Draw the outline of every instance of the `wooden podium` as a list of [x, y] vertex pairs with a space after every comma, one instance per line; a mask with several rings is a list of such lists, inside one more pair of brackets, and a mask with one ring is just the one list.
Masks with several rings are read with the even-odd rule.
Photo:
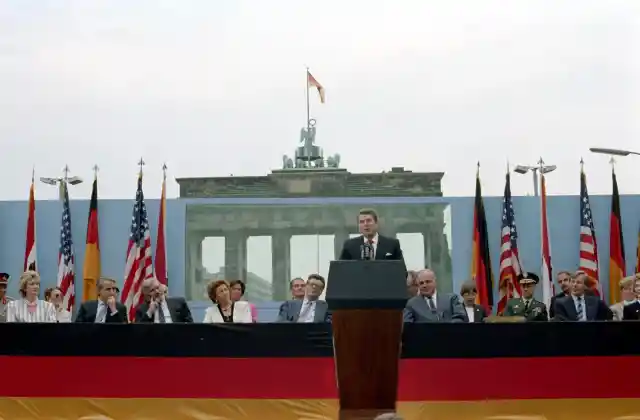
[[403, 309], [406, 303], [406, 269], [403, 261], [374, 260], [370, 261], [334, 261], [330, 263], [329, 278], [326, 297], [332, 316], [333, 341], [340, 406], [340, 420], [370, 420], [383, 413], [395, 412], [398, 386], [398, 370], [401, 348], [403, 317]]

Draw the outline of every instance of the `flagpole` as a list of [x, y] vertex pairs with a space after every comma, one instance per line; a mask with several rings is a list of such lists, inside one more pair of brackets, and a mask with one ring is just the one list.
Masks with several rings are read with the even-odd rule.
[[310, 98], [309, 91], [310, 87], [309, 82], [309, 67], [305, 67], [306, 69], [306, 121], [305, 125], [307, 128], [307, 133], [309, 133], [310, 129]]

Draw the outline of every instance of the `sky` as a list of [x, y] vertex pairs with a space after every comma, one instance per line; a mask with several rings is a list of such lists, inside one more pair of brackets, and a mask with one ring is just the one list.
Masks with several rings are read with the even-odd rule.
[[[326, 103], [321, 105], [315, 92], [311, 92], [311, 116], [317, 120], [317, 143], [330, 155], [340, 153], [342, 166], [353, 172], [379, 172], [398, 165], [417, 172], [442, 171], [444, 196], [472, 196], [478, 161], [485, 195], [502, 195], [507, 164], [535, 165], [540, 159], [559, 168], [547, 177], [548, 194], [578, 194], [580, 161], [583, 157], [591, 194], [609, 194], [611, 185], [609, 157], [589, 153], [589, 147], [609, 147], [640, 151], [638, 114], [640, 110], [640, 59], [636, 50], [640, 40], [640, 2], [632, 0], [438, 0], [348, 0], [238, 0], [228, 1], [4, 0], [0, 2], [0, 137], [4, 180], [0, 185], [0, 200], [26, 200], [31, 174], [57, 178], [67, 164], [72, 174], [91, 180], [93, 165], [99, 165], [100, 198], [134, 198], [138, 160], [145, 159], [145, 196], [159, 197], [163, 163], [168, 164], [168, 197], [178, 196], [177, 177], [264, 175], [281, 166], [283, 154], [292, 155], [306, 118], [306, 65], [326, 90]], [[639, 156], [616, 159], [619, 188], [622, 194], [639, 193], [635, 165]], [[533, 193], [532, 177], [515, 175], [512, 182], [513, 195]], [[57, 199], [57, 189], [40, 183], [36, 192], [37, 199]], [[70, 189], [71, 198], [89, 198], [91, 183], [87, 182]]]
[[[0, 200], [26, 200], [32, 167], [38, 176], [60, 176], [66, 164], [74, 174], [91, 180], [93, 166], [98, 164], [102, 198], [133, 198], [138, 159], [144, 157], [146, 196], [159, 197], [163, 162], [168, 165], [169, 197], [179, 194], [174, 177], [261, 175], [281, 166], [283, 154], [292, 154], [305, 121], [305, 65], [326, 88], [327, 100], [323, 106], [311, 91], [311, 114], [318, 122], [317, 142], [329, 154], [340, 153], [343, 167], [353, 172], [378, 172], [398, 165], [417, 172], [444, 171], [444, 195], [457, 196], [473, 195], [476, 162], [480, 160], [483, 185], [486, 195], [501, 195], [507, 163], [533, 165], [541, 158], [559, 168], [547, 177], [549, 194], [575, 194], [578, 190], [579, 158], [584, 157], [591, 194], [608, 194], [611, 188], [609, 157], [588, 153], [589, 146], [607, 146], [640, 151], [636, 113], [640, 110], [639, 63], [638, 54], [640, 3], [633, 1], [550, 0], [364, 1], [305, 1], [283, 0], [185, 1], [140, 0], [135, 2], [64, 0], [3, 0], [0, 5], [0, 136], [4, 152], [3, 172], [13, 175], [0, 186]], [[633, 156], [616, 161], [621, 193], [637, 193]], [[533, 192], [530, 176], [513, 176], [514, 195]], [[56, 199], [56, 189], [40, 183], [37, 198]], [[89, 198], [89, 182], [71, 189], [72, 198]]]

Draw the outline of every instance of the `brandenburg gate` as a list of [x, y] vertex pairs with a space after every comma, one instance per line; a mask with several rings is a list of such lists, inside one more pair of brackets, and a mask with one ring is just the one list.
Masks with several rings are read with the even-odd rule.
[[[271, 236], [272, 281], [270, 294], [273, 300], [287, 299], [291, 277], [291, 238], [295, 235], [333, 235], [334, 257], [337, 257], [344, 241], [357, 232], [357, 212], [362, 207], [374, 207], [380, 216], [381, 233], [390, 237], [402, 233], [421, 233], [424, 241], [424, 264], [438, 272], [440, 287], [451, 289], [451, 261], [446, 237], [444, 233], [444, 216], [445, 204], [378, 204], [381, 197], [411, 197], [442, 196], [441, 185], [442, 173], [416, 173], [400, 168], [392, 168], [389, 172], [356, 174], [339, 167], [340, 159], [338, 155], [325, 160], [321, 149], [314, 144], [315, 126], [302, 130], [301, 140], [304, 144], [296, 150], [295, 159], [283, 156], [283, 167], [265, 176], [238, 176], [207, 178], [177, 178], [180, 188], [180, 198], [234, 198], [243, 204], [188, 204], [186, 212], [186, 259], [185, 290], [188, 298], [202, 300], [202, 292], [209, 279], [203, 277], [202, 246], [204, 239], [211, 237], [224, 237], [224, 278], [229, 279], [243, 279], [251, 289], [251, 282], [247, 272], [247, 240], [254, 236]], [[259, 203], [264, 198], [279, 199], [266, 204]], [[297, 277], [309, 273], [292, 273]], [[316, 198], [310, 205], [308, 198]], [[408, 267], [415, 270], [424, 267]], [[353, 204], [354, 197], [360, 200]]]

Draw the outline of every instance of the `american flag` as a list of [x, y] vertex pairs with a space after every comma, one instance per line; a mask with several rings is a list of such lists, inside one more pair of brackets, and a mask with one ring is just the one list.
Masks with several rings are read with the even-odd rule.
[[57, 284], [61, 291], [63, 296], [63, 304], [66, 309], [70, 311], [74, 305], [75, 297], [75, 267], [70, 215], [68, 190], [66, 182], [62, 180], [63, 198], [63, 206], [61, 226], [57, 282]]
[[602, 296], [602, 292], [599, 281], [599, 268], [597, 246], [595, 231], [589, 199], [586, 180], [586, 175], [581, 168], [580, 183], [580, 238], [579, 250], [580, 254], [579, 270], [584, 271], [589, 277], [595, 281], [598, 287], [593, 290]]
[[504, 192], [503, 205], [501, 235], [500, 274], [499, 289], [500, 297], [497, 309], [497, 314], [502, 314], [506, 306], [508, 299], [521, 296], [521, 291], [519, 282], [519, 278], [522, 272], [519, 256], [517, 241], [518, 236], [516, 226], [515, 215], [511, 193], [510, 184], [510, 174], [507, 172]]
[[133, 209], [132, 222], [128, 246], [124, 279], [124, 284], [122, 294], [122, 303], [127, 306], [129, 314], [129, 319], [133, 321], [135, 314], [135, 308], [142, 302], [141, 285], [144, 280], [153, 276], [152, 256], [149, 225], [142, 187], [142, 172], [140, 172], [137, 185], [136, 198]]

